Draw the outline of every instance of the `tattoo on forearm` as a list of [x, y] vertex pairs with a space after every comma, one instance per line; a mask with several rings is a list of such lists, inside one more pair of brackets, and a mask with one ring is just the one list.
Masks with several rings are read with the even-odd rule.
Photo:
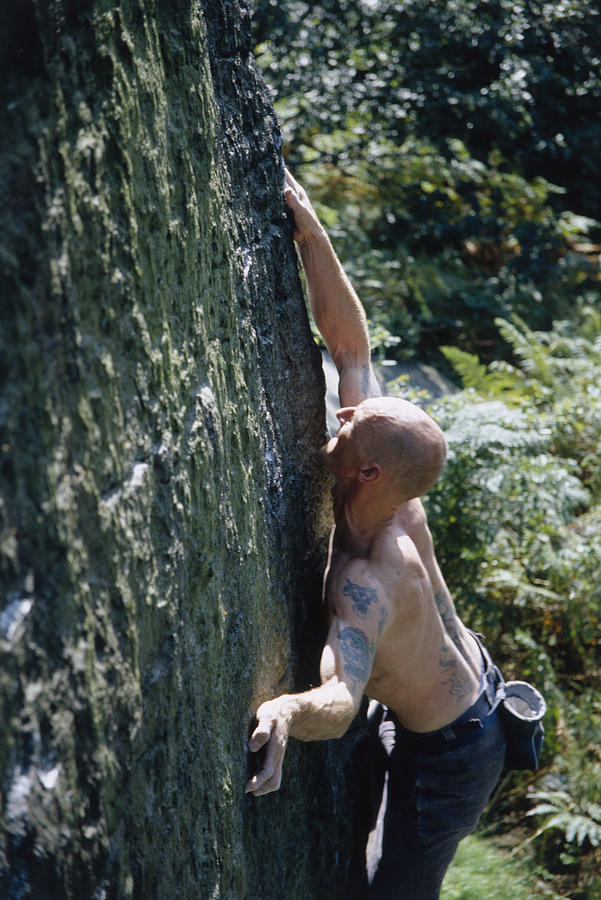
[[339, 631], [338, 636], [340, 643], [340, 650], [343, 662], [344, 673], [355, 683], [362, 681], [366, 682], [369, 677], [372, 653], [367, 636], [360, 629], [348, 626]]
[[458, 701], [462, 700], [469, 694], [471, 687], [469, 676], [459, 672], [457, 668], [458, 664], [457, 660], [453, 658], [449, 658], [447, 654], [451, 653], [451, 648], [443, 644], [441, 648], [439, 663], [444, 677], [440, 684], [447, 685], [450, 695]]
[[352, 582], [347, 578], [343, 591], [343, 595], [351, 598], [355, 612], [360, 618], [366, 618], [370, 610], [370, 606], [377, 602], [377, 592], [373, 589], [364, 587], [358, 584]]

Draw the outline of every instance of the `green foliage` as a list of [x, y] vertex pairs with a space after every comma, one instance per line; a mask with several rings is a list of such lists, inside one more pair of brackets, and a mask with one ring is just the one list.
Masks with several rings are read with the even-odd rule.
[[344, 162], [352, 158], [354, 146], [364, 147], [374, 135], [401, 144], [407, 135], [416, 134], [438, 144], [453, 136], [464, 142], [475, 159], [485, 159], [490, 148], [496, 146], [513, 171], [523, 171], [529, 180], [536, 174], [564, 187], [579, 200], [573, 205], [587, 215], [596, 216], [600, 205], [595, 166], [601, 147], [601, 125], [596, 114], [601, 96], [599, 65], [600, 14], [593, 0], [568, 0], [531, 4], [521, 0], [449, 0], [442, 5], [423, 0], [305, 0], [254, 0], [254, 23], [257, 55], [279, 100], [293, 100], [295, 117], [290, 123], [290, 138], [297, 152], [303, 138], [310, 148], [313, 136], [350, 133], [352, 140], [335, 144], [330, 152]]
[[453, 0], [442, 5], [423, 0], [325, 0], [317, 2], [256, 0], [254, 7], [256, 54], [273, 91], [283, 127], [287, 160], [321, 203], [320, 210], [372, 319], [403, 339], [394, 355], [435, 354], [440, 344], [455, 343], [489, 361], [499, 355], [499, 335], [493, 320], [517, 313], [533, 328], [544, 329], [570, 309], [575, 286], [599, 296], [599, 264], [594, 245], [599, 226], [593, 219], [600, 206], [596, 161], [601, 150], [601, 79], [598, 55], [599, 12], [592, 0], [568, 0], [534, 5], [514, 0]]
[[[527, 814], [537, 822], [538, 828], [528, 840], [538, 845], [539, 852], [555, 870], [566, 868], [578, 882], [584, 896], [598, 897], [601, 893], [601, 760], [601, 749], [598, 742], [601, 728], [601, 699], [595, 690], [588, 689], [577, 695], [576, 701], [564, 704], [565, 714], [561, 729], [561, 749], [556, 758], [554, 771], [541, 777], [529, 789], [528, 794], [532, 807]], [[586, 718], [581, 714], [586, 709]]]
[[479, 898], [490, 900], [506, 900], [510, 897], [514, 900], [532, 900], [536, 896], [560, 899], [545, 886], [536, 868], [533, 868], [529, 861], [513, 858], [508, 854], [494, 848], [482, 837], [476, 834], [468, 837], [461, 844], [444, 880], [441, 894], [442, 900], [473, 900]]
[[581, 807], [575, 800], [574, 793], [567, 790], [543, 790], [539, 789], [532, 792], [531, 797], [537, 804], [529, 811], [529, 815], [545, 816], [545, 820], [537, 834], [553, 829], [558, 829], [563, 832], [568, 843], [576, 843], [580, 848], [586, 841], [595, 848], [601, 844], [601, 805], [585, 800]]
[[601, 378], [599, 340], [594, 333], [598, 316], [596, 311], [584, 308], [574, 323], [561, 322], [549, 333], [534, 333], [519, 321], [499, 323], [521, 367], [506, 364], [483, 367], [474, 357], [446, 347], [445, 354], [459, 366], [466, 391], [439, 403], [434, 412], [447, 434], [449, 453], [447, 472], [428, 499], [445, 570], [462, 602], [477, 618], [483, 628], [492, 629], [498, 639], [501, 627], [525, 628], [545, 637], [548, 645], [561, 648], [561, 664], [580, 672], [586, 670], [587, 654], [601, 652], [597, 627], [601, 608], [601, 594], [596, 576], [601, 562], [601, 539], [599, 535], [599, 449], [601, 438], [601, 397], [597, 387]]
[[578, 460], [581, 480], [598, 498], [601, 484], [599, 435], [601, 431], [601, 388], [599, 384], [599, 371], [601, 356], [601, 310], [582, 302], [574, 308], [572, 319], [555, 323], [553, 330], [546, 333], [534, 332], [514, 314], [512, 321], [498, 320], [496, 325], [520, 366], [497, 360], [486, 367], [473, 355], [454, 347], [442, 347], [442, 352], [460, 375], [464, 388], [473, 390], [486, 399], [501, 399], [509, 405], [529, 405], [536, 411], [548, 414], [548, 421], [537, 420], [539, 428], [550, 435], [553, 452], [557, 455], [572, 455]]
[[497, 375], [497, 371], [493, 374], [485, 365], [481, 363], [476, 355], [468, 353], [457, 347], [442, 347], [441, 351], [461, 378], [464, 387], [472, 389], [482, 395], [488, 394], [498, 396], [510, 391], [515, 387], [515, 379], [513, 375], [513, 371], [509, 372], [505, 369]]
[[551, 454], [551, 430], [547, 427], [537, 427], [530, 412], [513, 409], [498, 401], [481, 401], [473, 394], [455, 396], [437, 407], [435, 414], [447, 434], [449, 453], [445, 476], [429, 495], [428, 506], [434, 525], [443, 570], [471, 618], [482, 629], [498, 638], [500, 630], [523, 625], [524, 609], [546, 607], [553, 590], [538, 575], [532, 578], [534, 560], [546, 555], [547, 548], [558, 542], [561, 532], [590, 498], [577, 475], [577, 463]]

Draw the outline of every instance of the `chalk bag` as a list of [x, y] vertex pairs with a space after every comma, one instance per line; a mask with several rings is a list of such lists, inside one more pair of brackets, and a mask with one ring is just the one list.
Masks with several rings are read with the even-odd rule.
[[547, 708], [546, 702], [538, 690], [525, 681], [511, 681], [503, 683], [504, 695], [500, 705], [500, 712], [504, 727], [506, 742], [506, 752], [505, 767], [511, 770], [537, 770], [544, 738], [544, 729], [542, 720]]

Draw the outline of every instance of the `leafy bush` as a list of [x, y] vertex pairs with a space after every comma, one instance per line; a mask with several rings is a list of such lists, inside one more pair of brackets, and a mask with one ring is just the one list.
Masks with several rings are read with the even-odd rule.
[[274, 93], [285, 139], [284, 151], [289, 163], [321, 203], [321, 211], [372, 320], [403, 339], [394, 356], [435, 355], [440, 344], [453, 343], [489, 362], [501, 354], [495, 318], [519, 314], [532, 328], [545, 329], [570, 310], [575, 285], [599, 295], [598, 226], [591, 218], [599, 212], [597, 162], [601, 146], [601, 80], [596, 37], [601, 17], [593, 0], [532, 4], [516, 0], [457, 0], [439, 5], [426, 0], [279, 0], [254, 0], [254, 28], [257, 58]]
[[539, 825], [529, 841], [538, 844], [539, 853], [551, 870], [558, 872], [567, 871], [578, 885], [579, 895], [589, 897], [601, 897], [601, 748], [598, 743], [601, 730], [601, 696], [590, 688], [578, 694], [577, 701], [564, 704], [565, 717], [561, 724], [561, 747], [555, 762], [554, 771], [539, 778], [529, 789], [529, 797], [532, 807], [528, 813]]
[[548, 647], [561, 647], [561, 665], [583, 672], [591, 653], [599, 652], [597, 628], [601, 606], [601, 591], [595, 573], [599, 571], [601, 544], [599, 524], [599, 452], [601, 437], [601, 360], [599, 335], [595, 336], [599, 312], [584, 306], [574, 323], [561, 322], [549, 333], [534, 333], [519, 321], [498, 323], [520, 366], [504, 363], [483, 367], [476, 358], [450, 347], [444, 351], [457, 366], [466, 386], [465, 391], [438, 404], [432, 411], [448, 434], [449, 458], [446, 474], [427, 499], [445, 571], [462, 604], [498, 638], [502, 620], [504, 629], [523, 627], [544, 638]]

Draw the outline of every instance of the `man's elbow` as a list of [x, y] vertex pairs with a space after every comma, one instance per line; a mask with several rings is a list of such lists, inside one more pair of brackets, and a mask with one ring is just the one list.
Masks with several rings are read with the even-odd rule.
[[337, 715], [333, 723], [333, 730], [335, 733], [331, 736], [336, 739], [341, 738], [348, 730], [355, 718], [358, 712], [361, 698], [357, 700], [345, 684], [341, 683], [338, 687], [338, 704]]
[[356, 366], [339, 369], [339, 393], [340, 401], [343, 406], [356, 406], [365, 398], [381, 396], [381, 390], [378, 382], [368, 361], [362, 367]]

